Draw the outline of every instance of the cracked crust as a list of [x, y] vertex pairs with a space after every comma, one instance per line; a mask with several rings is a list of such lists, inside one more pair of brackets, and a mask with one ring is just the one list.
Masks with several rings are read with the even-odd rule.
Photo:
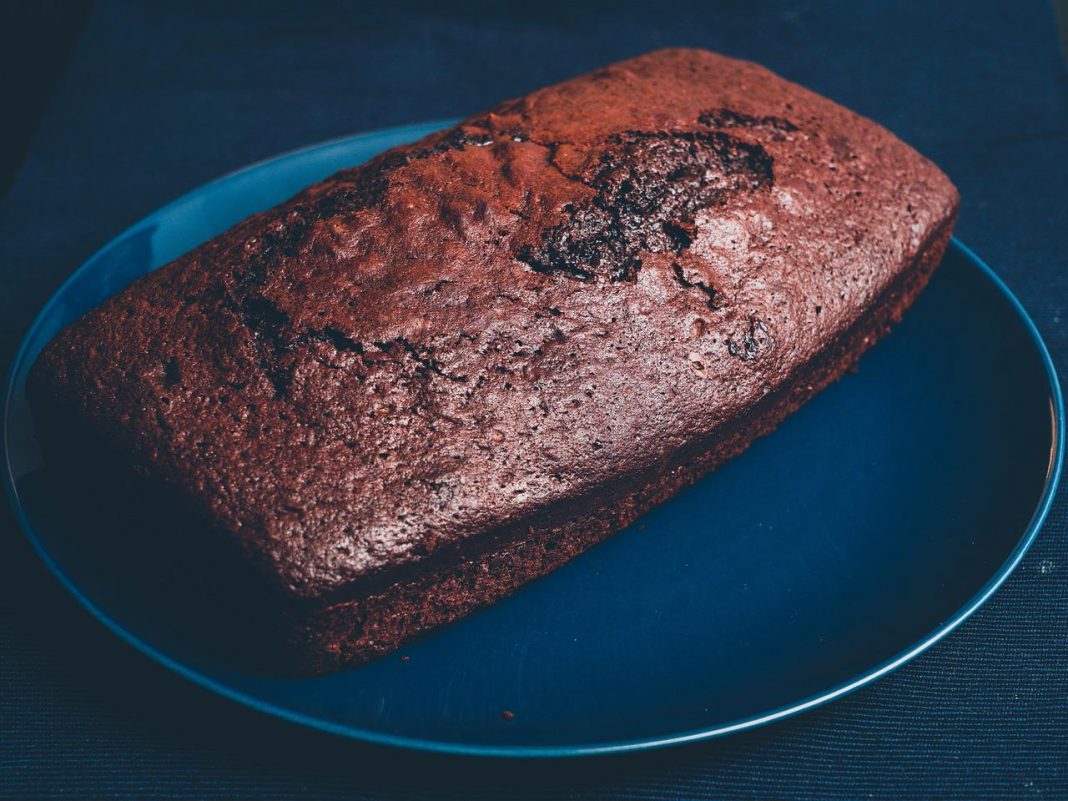
[[[261, 589], [294, 608], [309, 666], [329, 667], [369, 656], [497, 596], [549, 567], [499, 567], [516, 580], [485, 576], [447, 602], [448, 572], [527, 531], [535, 548], [559, 540], [592, 543], [631, 519], [605, 514], [605, 499], [642, 509], [625, 498], [634, 487], [659, 483], [680, 454], [736, 452], [769, 425], [737, 428], [868, 321], [908, 304], [883, 302], [916, 264], [936, 265], [956, 212], [957, 193], [940, 171], [884, 129], [755, 65], [701, 51], [669, 50], [643, 56], [497, 106], [458, 125], [316, 184], [280, 206], [249, 219], [133, 285], [65, 330], [44, 351], [29, 382], [38, 409], [62, 409], [155, 485], [166, 488], [259, 572]], [[394, 616], [394, 629], [366, 636], [339, 624], [336, 612], [404, 589], [408, 604], [437, 604], [438, 612]], [[614, 522], [583, 539], [573, 526], [592, 516]], [[819, 384], [831, 380], [864, 346], [851, 346]]]
[[512, 593], [526, 582], [545, 575], [635, 521], [641, 515], [704, 476], [721, 463], [745, 450], [755, 439], [772, 431], [782, 420], [856, 364], [862, 353], [887, 333], [923, 289], [940, 260], [952, 232], [950, 223], [935, 231], [914, 264], [900, 275], [858, 322], [809, 365], [772, 394], [766, 396], [744, 416], [705, 442], [696, 441], [675, 455], [656, 475], [643, 477], [598, 499], [596, 507], [555, 517], [565, 522], [553, 524], [550, 518], [501, 534], [478, 550], [461, 554], [429, 573], [409, 575], [366, 596], [329, 605], [310, 614], [290, 617], [283, 633], [289, 664], [300, 674], [319, 674], [390, 652], [415, 635], [449, 623]]

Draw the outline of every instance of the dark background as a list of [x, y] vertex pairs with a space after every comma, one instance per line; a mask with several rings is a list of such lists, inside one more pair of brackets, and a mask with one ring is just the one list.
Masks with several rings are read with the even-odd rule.
[[[749, 58], [882, 122], [941, 165], [959, 186], [963, 200], [958, 235], [996, 268], [1032, 313], [1062, 372], [1068, 364], [1068, 256], [1068, 89], [1053, 7], [1042, 1], [918, 2], [853, 3], [506, 3], [359, 5], [320, 3], [46, 3], [2, 12], [0, 52], [7, 87], [0, 168], [0, 365], [5, 366], [32, 317], [61, 281], [95, 249], [153, 209], [221, 173], [294, 147], [362, 130], [460, 115], [587, 69], [664, 45], [697, 45]], [[830, 706], [752, 733], [647, 755], [535, 764], [424, 757], [337, 740], [260, 716], [190, 686], [119, 643], [63, 593], [28, 549], [5, 506], [0, 514], [0, 797], [229, 798], [998, 798], [1068, 798], [1068, 505], [1063, 491], [1032, 551], [997, 595], [954, 634], [897, 673]]]

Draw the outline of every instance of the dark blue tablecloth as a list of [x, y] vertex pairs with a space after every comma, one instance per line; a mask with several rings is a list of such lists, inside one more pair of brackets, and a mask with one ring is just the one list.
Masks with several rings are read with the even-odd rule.
[[[630, 8], [620, 3], [479, 3], [448, 11], [432, 2], [366, 9], [346, 5], [183, 3], [161, 11], [146, 3], [98, 2], [0, 217], [0, 357], [6, 362], [34, 313], [64, 277], [102, 243], [166, 201], [228, 170], [297, 146], [366, 129], [463, 114], [564, 77], [659, 46], [694, 44], [758, 61], [883, 123], [938, 162], [957, 183], [964, 197], [958, 235], [994, 266], [1028, 307], [1062, 370], [1068, 363], [1068, 201], [1068, 99], [1052, 9], [1043, 2], [917, 2], [707, 4], [678, 2]], [[30, 553], [4, 509], [0, 532], [0, 796], [18, 798], [70, 795], [125, 798], [771, 798], [1050, 798], [1068, 795], [1068, 505], [1062, 492], [1049, 521], [1020, 568], [988, 605], [944, 642], [874, 687], [796, 719], [729, 739], [644, 755], [536, 765], [422, 757], [329, 738], [257, 715], [191, 687], [122, 645], [68, 599]]]

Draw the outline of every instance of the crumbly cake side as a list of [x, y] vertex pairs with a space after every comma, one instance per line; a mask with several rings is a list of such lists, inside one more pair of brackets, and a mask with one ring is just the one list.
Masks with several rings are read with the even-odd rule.
[[609, 534], [750, 442], [847, 367], [908, 305], [940, 258], [956, 215], [957, 192], [938, 169], [880, 127], [753, 64], [695, 50], [667, 50], [642, 56], [500, 105], [457, 126], [327, 179], [140, 280], [62, 332], [34, 365], [30, 389], [40, 408], [62, 408], [145, 476], [191, 509], [258, 571], [263, 591], [292, 606], [299, 663], [317, 671], [364, 659], [501, 596]]

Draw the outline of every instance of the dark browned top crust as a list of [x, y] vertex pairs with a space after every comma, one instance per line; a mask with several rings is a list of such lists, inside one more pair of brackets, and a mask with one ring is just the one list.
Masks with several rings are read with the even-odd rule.
[[552, 515], [573, 514], [588, 499], [628, 484], [698, 441], [707, 442], [757, 401], [789, 380], [856, 320], [955, 213], [957, 192], [938, 169], [880, 127], [753, 64], [697, 50], [664, 50], [633, 59], [506, 103], [450, 129], [331, 177], [140, 280], [57, 336], [34, 367], [32, 393], [66, 405], [149, 478], [169, 486], [240, 547], [282, 596], [310, 600], [335, 598], [421, 562]]

